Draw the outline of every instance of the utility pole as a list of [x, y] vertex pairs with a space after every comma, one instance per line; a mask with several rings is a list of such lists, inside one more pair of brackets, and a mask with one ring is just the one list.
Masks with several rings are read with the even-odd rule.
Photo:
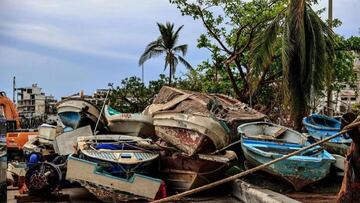
[[16, 81], [15, 83], [16, 78], [14, 75], [13, 80], [13, 102], [15, 105], [15, 100], [16, 86]]
[[329, 26], [332, 30], [333, 13], [333, 0], [328, 0], [328, 16]]
[[144, 84], [144, 65], [142, 63], [142, 81]]
[[[332, 117], [334, 115], [333, 102], [332, 104], [333, 97], [331, 87], [331, 82], [332, 81], [328, 81], [327, 97], [327, 114]], [[332, 29], [333, 13], [333, 0], [328, 0], [328, 25], [330, 29]], [[330, 78], [329, 79], [331, 80], [332, 78], [332, 74]]]

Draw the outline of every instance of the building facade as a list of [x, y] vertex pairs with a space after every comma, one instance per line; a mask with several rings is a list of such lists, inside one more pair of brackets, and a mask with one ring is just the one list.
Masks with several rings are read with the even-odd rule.
[[41, 88], [36, 84], [32, 84], [32, 86], [30, 87], [16, 88], [17, 94], [17, 106], [18, 112], [20, 117], [25, 118], [44, 117], [48, 114], [56, 114], [56, 107], [55, 109], [56, 102], [55, 98], [52, 96], [47, 96], [42, 92], [42, 88]]
[[[351, 86], [347, 84], [346, 83], [344, 88], [339, 91], [333, 91], [332, 94], [332, 109], [334, 113], [334, 116], [340, 116], [345, 113], [351, 110], [355, 104], [359, 104], [360, 102], [360, 95], [359, 97], [360, 89], [360, 61], [359, 57], [355, 57], [354, 66], [354, 73], [356, 74], [356, 78], [355, 87], [349, 87]], [[328, 98], [324, 97], [320, 98], [319, 102], [320, 104], [318, 109], [317, 107], [317, 112], [322, 113], [326, 113], [327, 111], [327, 99]]]

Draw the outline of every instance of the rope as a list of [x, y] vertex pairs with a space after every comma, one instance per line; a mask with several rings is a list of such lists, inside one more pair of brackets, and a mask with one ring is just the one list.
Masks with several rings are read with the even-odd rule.
[[152, 202], [154, 203], [159, 203], [173, 201], [178, 200], [183, 197], [203, 191], [214, 187], [239, 178], [257, 171], [269, 166], [275, 163], [286, 159], [290, 157], [298, 154], [316, 146], [328, 141], [345, 133], [356, 127], [360, 126], [360, 117], [357, 118], [357, 119], [348, 125], [341, 131], [335, 135], [331, 136], [312, 144], [300, 149], [285, 156], [278, 158], [266, 163], [250, 169], [232, 176], [217, 181], [200, 187], [171, 196], [158, 200]]

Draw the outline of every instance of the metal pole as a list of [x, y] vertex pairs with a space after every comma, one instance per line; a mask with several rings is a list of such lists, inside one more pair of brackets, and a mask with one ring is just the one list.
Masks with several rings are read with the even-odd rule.
[[15, 82], [16, 79], [14, 75], [13, 80], [13, 102], [15, 105], [15, 99], [16, 85], [16, 80]]
[[144, 65], [142, 63], [142, 81], [144, 84]]
[[[104, 102], [100, 112], [99, 118], [98, 118], [94, 129], [93, 134], [96, 135], [96, 131], [97, 127], [102, 115], [104, 108], [106, 104], [107, 99], [109, 94], [112, 89], [113, 85], [114, 84], [110, 83], [107, 85], [110, 87], [108, 91], [104, 100]], [[97, 140], [96, 141], [97, 143]]]
[[328, 15], [329, 27], [332, 29], [333, 12], [333, 0], [328, 0]]

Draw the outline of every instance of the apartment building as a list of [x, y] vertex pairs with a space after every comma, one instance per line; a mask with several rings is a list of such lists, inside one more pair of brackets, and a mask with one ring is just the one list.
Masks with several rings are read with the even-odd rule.
[[32, 86], [28, 87], [16, 88], [17, 96], [17, 107], [20, 118], [21, 117], [25, 118], [42, 117], [46, 116], [48, 114], [56, 114], [56, 110], [55, 106], [56, 102], [57, 102], [53, 96], [47, 96], [42, 92], [42, 88], [41, 88], [36, 84], [32, 84]]

